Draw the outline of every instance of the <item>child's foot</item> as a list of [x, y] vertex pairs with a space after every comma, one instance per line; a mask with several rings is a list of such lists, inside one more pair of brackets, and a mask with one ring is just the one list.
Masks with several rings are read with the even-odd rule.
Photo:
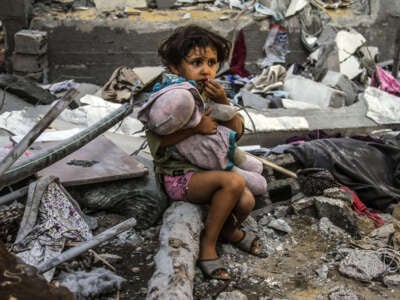
[[223, 263], [222, 258], [218, 257], [214, 259], [208, 259], [198, 260], [198, 265], [199, 267], [202, 271], [204, 275], [210, 278], [220, 280], [230, 280], [231, 278], [226, 268]]
[[256, 256], [261, 256], [261, 249], [262, 251], [261, 243], [260, 239], [252, 232], [251, 231], [247, 231], [241, 230], [243, 234], [241, 238], [235, 241], [230, 242], [238, 248], [246, 252]]

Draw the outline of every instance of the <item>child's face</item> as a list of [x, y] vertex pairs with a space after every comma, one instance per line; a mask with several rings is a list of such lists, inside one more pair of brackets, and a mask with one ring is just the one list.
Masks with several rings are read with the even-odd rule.
[[188, 54], [181, 62], [178, 66], [171, 66], [170, 69], [176, 74], [183, 77], [188, 80], [194, 80], [198, 84], [198, 88], [201, 90], [204, 85], [204, 81], [215, 79], [216, 74], [218, 70], [218, 66], [217, 53], [215, 49], [208, 46], [204, 48], [193, 48]]

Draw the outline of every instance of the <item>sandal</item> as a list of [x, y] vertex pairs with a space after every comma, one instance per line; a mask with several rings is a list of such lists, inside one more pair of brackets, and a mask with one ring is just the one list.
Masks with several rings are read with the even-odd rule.
[[261, 244], [258, 249], [254, 249], [255, 242], [256, 243], [260, 241], [260, 239], [254, 233], [250, 231], [248, 232], [243, 230], [244, 235], [243, 236], [240, 240], [236, 242], [232, 242], [232, 244], [243, 251], [244, 251], [250, 254], [260, 257], [264, 257], [264, 256], [261, 250]]
[[[203, 274], [212, 279], [223, 280], [230, 280], [231, 278], [226, 268], [223, 263], [222, 259], [219, 257], [215, 259], [210, 259], [198, 260], [198, 265], [201, 270], [202, 270]], [[224, 276], [224, 273], [228, 274], [226, 275], [228, 276]], [[217, 271], [222, 271], [222, 275], [220, 272]]]

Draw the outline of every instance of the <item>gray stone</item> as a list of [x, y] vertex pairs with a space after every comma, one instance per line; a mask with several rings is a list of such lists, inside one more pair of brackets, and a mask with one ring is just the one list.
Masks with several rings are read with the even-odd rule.
[[279, 206], [274, 209], [274, 216], [279, 219], [279, 218], [283, 218], [287, 215], [288, 211], [288, 206]]
[[319, 218], [327, 217], [332, 223], [348, 232], [355, 238], [359, 238], [358, 223], [357, 215], [350, 206], [343, 201], [336, 199], [328, 198], [323, 196], [315, 197], [315, 204], [318, 214]]
[[328, 277], [329, 268], [328, 267], [326, 264], [323, 264], [321, 267], [315, 270], [317, 274], [319, 277], [319, 278], [323, 279], [327, 279]]
[[216, 299], [217, 300], [247, 300], [248, 298], [248, 297], [239, 291], [237, 290], [230, 292], [224, 292], [220, 293]]
[[357, 93], [356, 88], [350, 79], [345, 75], [339, 72], [336, 72], [329, 70], [323, 78], [321, 82], [322, 83], [333, 88], [343, 91], [345, 94], [345, 104], [348, 106], [354, 103], [357, 97]]
[[343, 275], [365, 282], [368, 282], [381, 276], [386, 270], [386, 266], [381, 260], [377, 253], [373, 251], [351, 250], [347, 256], [340, 262], [339, 268], [339, 272]]
[[400, 274], [395, 274], [391, 275], [388, 275], [383, 278], [383, 282], [386, 286], [390, 288], [400, 286]]
[[47, 55], [41, 55], [41, 56], [29, 54], [24, 54], [14, 53], [12, 58], [13, 64], [13, 68], [15, 71], [31, 73], [35, 73], [39, 72], [44, 71], [48, 64], [47, 61]]
[[15, 40], [15, 52], [23, 54], [33, 54], [40, 55], [46, 53], [47, 49], [47, 32], [43, 31], [33, 30], [21, 30], [16, 33], [14, 38]]
[[306, 197], [292, 203], [292, 207], [295, 213], [299, 215], [305, 215], [313, 217], [317, 217], [317, 212], [314, 203], [316, 202], [315, 201], [314, 197]]
[[332, 290], [329, 295], [329, 300], [362, 300], [365, 298], [356, 294], [352, 291], [351, 290], [344, 287], [339, 287]]
[[291, 233], [293, 231], [289, 224], [284, 220], [282, 219], [275, 219], [268, 223], [268, 227], [272, 228], [279, 231], [287, 233]]
[[324, 217], [320, 219], [318, 226], [320, 232], [322, 236], [328, 239], [335, 237], [340, 237], [345, 235], [346, 233], [344, 230], [334, 225], [328, 218]]
[[26, 101], [35, 105], [38, 104], [49, 104], [54, 101], [56, 97], [52, 95], [46, 90], [38, 86], [37, 84], [22, 77], [6, 74], [0, 74], [0, 88], [6, 88], [8, 92], [18, 96], [22, 99]]
[[268, 109], [268, 107], [270, 100], [263, 97], [254, 93], [248, 91], [244, 89], [241, 89], [240, 93], [242, 97], [243, 105], [246, 107], [250, 107], [255, 109], [262, 110]]

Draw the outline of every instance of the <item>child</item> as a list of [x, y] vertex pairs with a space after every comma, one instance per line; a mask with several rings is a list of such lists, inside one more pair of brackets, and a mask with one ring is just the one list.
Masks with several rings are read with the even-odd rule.
[[[178, 152], [173, 156], [177, 159], [184, 159], [201, 168], [211, 170], [229, 170], [237, 173], [244, 177], [247, 186], [254, 195], [260, 195], [266, 193], [267, 184], [265, 179], [262, 174], [263, 168], [263, 164], [255, 158], [248, 155], [236, 146], [236, 132], [227, 127], [218, 125], [216, 134], [210, 135], [195, 134], [174, 145]], [[198, 125], [205, 110], [205, 106], [200, 94], [196, 88], [189, 82], [181, 82], [183, 83], [172, 84], [152, 94], [148, 100], [138, 113], [138, 119], [144, 123], [149, 129], [160, 135], [170, 134], [180, 129], [192, 128]]]
[[[176, 149], [174, 145], [195, 134], [211, 135], [217, 133], [217, 124], [206, 112], [202, 116], [198, 125], [192, 128], [182, 129], [170, 134], [161, 136], [150, 130], [146, 130], [147, 139], [154, 163], [157, 176], [170, 198], [177, 201], [187, 201], [198, 204], [208, 204], [209, 208], [205, 225], [200, 238], [200, 250], [198, 264], [204, 274], [216, 279], [226, 280], [231, 279], [228, 271], [219, 257], [216, 250], [217, 238], [233, 243], [245, 251], [258, 256], [261, 250], [260, 240], [253, 234], [240, 229], [241, 224], [253, 209], [255, 202], [253, 194], [246, 188], [244, 178], [235, 172], [216, 170], [203, 170], [187, 161], [175, 159]], [[219, 65], [229, 58], [230, 42], [210, 31], [195, 25], [189, 25], [176, 28], [172, 35], [162, 42], [159, 48], [158, 53], [164, 64], [172, 74], [166, 74], [160, 88], [177, 82], [170, 82], [182, 77], [186, 81], [195, 82], [200, 92], [204, 94], [206, 101], [212, 101], [220, 104], [229, 105], [228, 99], [222, 86], [214, 81]], [[243, 120], [239, 115], [235, 115], [230, 120], [218, 123], [229, 128], [237, 133], [237, 139], [243, 134]]]

